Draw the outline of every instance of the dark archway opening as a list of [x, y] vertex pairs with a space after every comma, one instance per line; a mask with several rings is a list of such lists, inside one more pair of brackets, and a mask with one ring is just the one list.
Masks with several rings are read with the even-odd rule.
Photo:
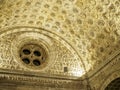
[[108, 85], [105, 89], [106, 90], [120, 90], [120, 78], [117, 78], [110, 83]]

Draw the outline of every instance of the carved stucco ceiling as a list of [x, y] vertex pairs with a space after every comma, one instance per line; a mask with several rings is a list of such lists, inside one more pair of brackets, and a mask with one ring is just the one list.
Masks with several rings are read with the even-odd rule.
[[[52, 49], [50, 53], [51, 59], [53, 59], [46, 69], [34, 71], [36, 72], [53, 74], [57, 75], [74, 76], [79, 76], [79, 77], [83, 75], [87, 72], [91, 72], [91, 73], [101, 66], [117, 51], [120, 46], [120, 9], [120, 0], [0, 0], [0, 33], [1, 31], [0, 38], [0, 55], [1, 61], [2, 59], [0, 68], [7, 69], [14, 69], [27, 71], [29, 69], [22, 66], [17, 62], [15, 55], [17, 48], [21, 44], [20, 39], [21, 38], [29, 41], [29, 37], [35, 37], [35, 40], [42, 39], [47, 42], [48, 47]], [[68, 67], [68, 72], [64, 72], [64, 67]]]

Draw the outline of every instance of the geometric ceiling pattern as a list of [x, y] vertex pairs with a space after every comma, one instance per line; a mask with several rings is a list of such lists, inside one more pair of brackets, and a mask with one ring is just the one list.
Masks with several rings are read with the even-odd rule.
[[[0, 0], [0, 27], [1, 37], [0, 41], [3, 42], [3, 47], [5, 42], [11, 38], [10, 44], [14, 38], [19, 38], [20, 35], [27, 36], [24, 31], [30, 31], [32, 36], [35, 32], [39, 32], [41, 34], [34, 34], [40, 37], [42, 33], [46, 35], [47, 36], [42, 38], [46, 38], [51, 37], [49, 40], [51, 44], [52, 51], [51, 55], [56, 55], [56, 57], [52, 57], [52, 59], [56, 60], [56, 66], [51, 67], [51, 70], [46, 69], [46, 71], [40, 71], [43, 72], [52, 73], [58, 75], [77, 76], [81, 76], [86, 73], [94, 71], [97, 68], [101, 67], [104, 62], [107, 62], [107, 59], [114, 54], [117, 49], [120, 48], [120, 13], [120, 4], [119, 0]], [[65, 74], [62, 70], [64, 68], [68, 67], [69, 72]], [[55, 67], [56, 68], [60, 71], [54, 71]], [[57, 57], [61, 58], [63, 60], [57, 60], [58, 58]], [[8, 44], [7, 49], [9, 46], [9, 42]], [[61, 54], [57, 56], [58, 55], [56, 53]], [[4, 49], [3, 51], [7, 52]]]

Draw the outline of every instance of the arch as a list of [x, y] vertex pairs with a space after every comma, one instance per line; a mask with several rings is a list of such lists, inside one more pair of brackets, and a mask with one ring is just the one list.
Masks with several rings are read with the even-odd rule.
[[120, 77], [118, 78], [117, 78], [109, 83], [108, 86], [104, 89], [107, 90], [120, 90]]
[[114, 72], [113, 72], [108, 76], [107, 77], [104, 81], [101, 86], [103, 86], [99, 89], [101, 90], [105, 90], [105, 89], [110, 83], [116, 79], [120, 78], [120, 69], [118, 70], [117, 70]]

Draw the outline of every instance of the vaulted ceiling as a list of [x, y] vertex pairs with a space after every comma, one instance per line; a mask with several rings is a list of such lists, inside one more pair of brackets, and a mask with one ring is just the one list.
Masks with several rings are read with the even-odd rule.
[[[0, 68], [7, 69], [20, 70], [29, 71], [33, 71], [37, 73], [51, 74], [65, 76], [71, 76], [80, 77], [86, 73], [89, 75], [93, 74], [107, 63], [111, 57], [116, 54], [119, 47], [120, 49], [120, 0], [0, 0], [0, 50], [1, 50], [0, 54], [0, 58], [2, 59]], [[17, 60], [16, 53], [17, 48], [21, 47], [23, 41], [29, 43], [31, 39], [35, 39], [32, 43], [35, 41], [46, 43], [46, 46], [50, 49], [50, 53], [48, 53], [49, 59], [48, 66], [44, 69], [36, 70], [30, 69], [26, 66], [22, 65], [22, 63]]]

